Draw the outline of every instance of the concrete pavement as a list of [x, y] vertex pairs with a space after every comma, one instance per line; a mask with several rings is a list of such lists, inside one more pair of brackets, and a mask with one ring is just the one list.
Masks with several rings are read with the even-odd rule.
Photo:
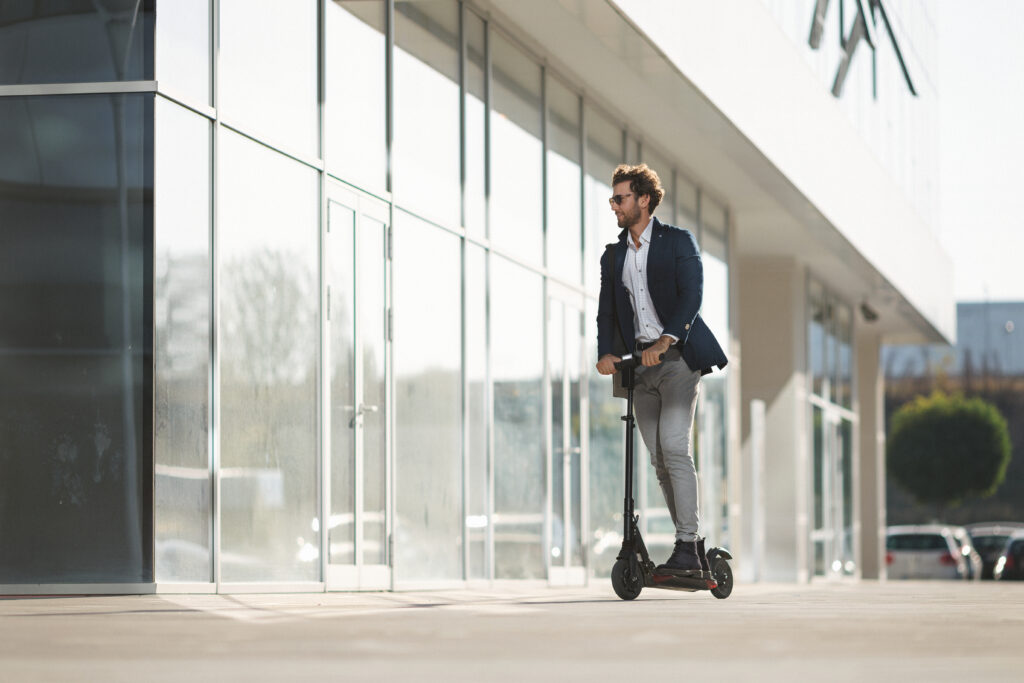
[[831, 585], [738, 585], [729, 600], [716, 600], [708, 594], [645, 590], [638, 600], [624, 604], [604, 581], [583, 590], [499, 586], [493, 589], [400, 593], [253, 595], [180, 595], [0, 599], [0, 681], [467, 681], [667, 681], [700, 679], [746, 681], [1024, 681], [1024, 583], [871, 582]]

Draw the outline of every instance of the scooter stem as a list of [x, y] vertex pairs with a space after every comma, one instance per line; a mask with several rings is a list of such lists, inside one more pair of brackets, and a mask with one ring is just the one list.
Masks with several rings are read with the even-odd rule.
[[621, 419], [626, 422], [625, 469], [625, 489], [623, 519], [624, 528], [623, 533], [624, 544], [633, 544], [634, 516], [635, 505], [633, 497], [634, 453], [633, 441], [634, 437], [633, 392], [634, 368], [627, 368], [621, 371], [625, 374], [621, 377], [624, 385], [627, 390], [627, 412]]

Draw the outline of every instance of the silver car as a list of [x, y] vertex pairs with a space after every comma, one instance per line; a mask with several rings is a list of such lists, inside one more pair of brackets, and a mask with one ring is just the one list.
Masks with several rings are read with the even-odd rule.
[[892, 579], [965, 579], [969, 577], [968, 561], [955, 537], [951, 527], [937, 524], [919, 525], [891, 526], [887, 532], [887, 553], [888, 577]]

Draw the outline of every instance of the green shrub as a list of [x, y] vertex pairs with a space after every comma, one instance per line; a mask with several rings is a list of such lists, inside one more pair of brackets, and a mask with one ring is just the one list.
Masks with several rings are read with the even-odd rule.
[[966, 399], [961, 395], [950, 396], [938, 391], [927, 397], [922, 396], [903, 406], [894, 414], [887, 443], [888, 470], [897, 482], [921, 503], [943, 506], [956, 505], [968, 496], [991, 496], [1003, 481], [1011, 453], [1011, 445], [1006, 422], [996, 407], [979, 398]]

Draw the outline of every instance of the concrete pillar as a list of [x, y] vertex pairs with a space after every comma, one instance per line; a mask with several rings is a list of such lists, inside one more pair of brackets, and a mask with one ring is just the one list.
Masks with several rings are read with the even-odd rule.
[[860, 554], [859, 563], [862, 577], [869, 579], [884, 579], [886, 575], [885, 549], [886, 511], [885, 486], [886, 477], [884, 407], [884, 376], [880, 361], [881, 338], [866, 322], [855, 327], [857, 399], [856, 409], [859, 416], [859, 473]]
[[[790, 259], [742, 258], [739, 262], [739, 311], [742, 322], [740, 341], [743, 351], [743, 371], [741, 376], [742, 414], [741, 434], [743, 458], [744, 503], [749, 511], [752, 496], [750, 400], [759, 399], [765, 402], [765, 440], [763, 488], [764, 564], [759, 573], [767, 581], [809, 581], [810, 575], [809, 548], [809, 470], [806, 389], [806, 273], [801, 265]], [[744, 547], [753, 547], [753, 532], [748, 515], [744, 522]]]

